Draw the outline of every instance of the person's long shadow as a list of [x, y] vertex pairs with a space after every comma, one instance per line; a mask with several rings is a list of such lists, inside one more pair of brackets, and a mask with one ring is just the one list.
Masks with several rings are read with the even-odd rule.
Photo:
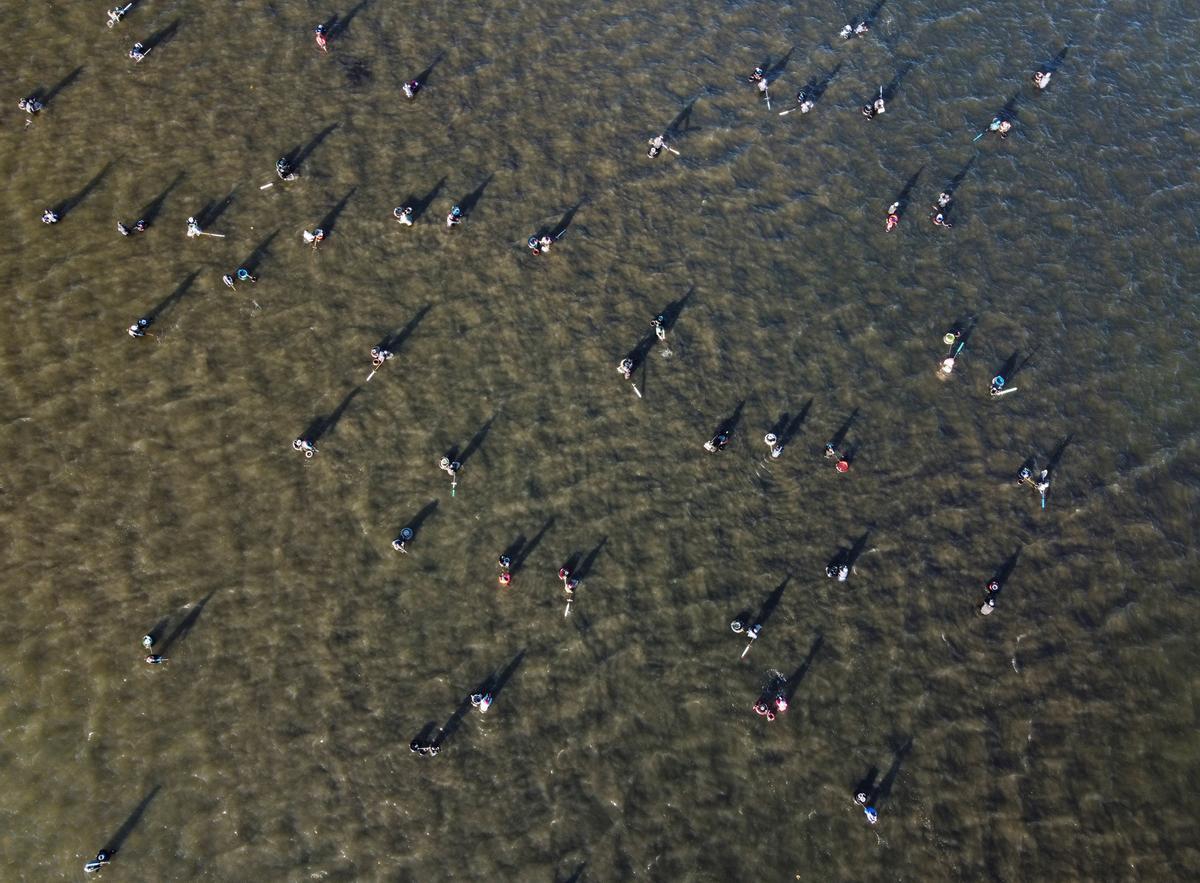
[[682, 297], [675, 300], [666, 305], [658, 314], [662, 319], [664, 330], [668, 332], [673, 329], [683, 310], [695, 291], [695, 286], [693, 283]]
[[130, 835], [136, 827], [156, 795], [161, 789], [161, 785], [155, 785], [150, 791], [134, 809], [117, 830], [106, 841], [103, 850], [111, 856], [116, 855], [121, 849]]
[[48, 106], [55, 97], [74, 82], [81, 75], [84, 70], [84, 66], [78, 66], [58, 83], [48, 89], [40, 89], [32, 95], [45, 105]]
[[181, 171], [176, 176], [163, 190], [140, 211], [138, 218], [145, 221], [147, 225], [153, 224], [159, 215], [166, 200], [170, 194], [186, 177], [186, 173]]
[[810, 398], [793, 417], [787, 412], [782, 413], [770, 430], [777, 438], [780, 444], [786, 446], [792, 441], [805, 421], [815, 399]]
[[98, 186], [115, 164], [111, 160], [76, 193], [62, 201], [52, 209], [62, 220], [70, 212], [84, 201]]
[[587, 862], [583, 862], [578, 865], [569, 877], [565, 878], [564, 883], [580, 883], [583, 873], [587, 866]]
[[1005, 103], [997, 115], [1002, 118], [1011, 121], [1015, 121], [1017, 117], [1016, 114], [1016, 106], [1021, 94], [1020, 88], [1012, 94], [1012, 95]]
[[1048, 472], [1053, 476], [1067, 448], [1073, 440], [1073, 435], [1069, 434], [1058, 444], [1050, 456], [1046, 468]]
[[437, 66], [444, 56], [443, 52], [439, 51], [426, 68], [413, 77], [420, 87], [424, 87], [436, 66]]
[[883, 96], [886, 102], [890, 103], [898, 91], [899, 87], [911, 69], [915, 66], [915, 62], [909, 61], [902, 65], [890, 81], [883, 88]]
[[923, 172], [925, 166], [923, 165], [911, 176], [902, 189], [896, 196], [894, 201], [901, 204], [902, 209], [907, 203], [911, 192], [915, 187], [919, 179]]
[[494, 413], [472, 437], [460, 454], [456, 446], [451, 448], [445, 455], [452, 461], [456, 460], [464, 466], [474, 453], [480, 448], [490, 431], [496, 417]]
[[143, 316], [152, 322], [158, 318], [182, 299], [196, 279], [200, 274], [200, 270], [194, 270], [165, 298]]
[[379, 347], [393, 353], [397, 352], [412, 334], [432, 307], [432, 304], [424, 304], [417, 312], [400, 330], [388, 336], [380, 342]]
[[865, 774], [854, 787], [854, 793], [867, 795], [869, 805], [871, 795], [875, 793], [877, 785], [877, 780], [880, 772], [877, 766], [872, 765]]
[[604, 537], [584, 556], [576, 568], [572, 569], [573, 575], [581, 581], [591, 573], [596, 561], [607, 542], [607, 537]]
[[193, 607], [168, 636], [164, 640], [158, 652], [164, 655], [177, 642], [187, 637], [202, 614], [207, 604], [217, 591], [215, 589], [196, 603]]
[[206, 227], [216, 222], [223, 213], [227, 210], [234, 200], [239, 186], [235, 185], [228, 195], [220, 199], [210, 201], [194, 215], [198, 224], [202, 227]]
[[425, 523], [436, 511], [439, 505], [438, 500], [434, 499], [425, 505], [411, 518], [402, 526], [413, 530], [413, 539], [415, 540]]
[[516, 655], [505, 667], [491, 676], [479, 692], [490, 692], [494, 701], [498, 698], [501, 692], [522, 663], [527, 650], [523, 648]]
[[298, 169], [302, 164], [321, 144], [331, 134], [340, 127], [340, 123], [334, 122], [317, 133], [306, 143], [302, 145], [297, 145], [283, 156], [294, 169]]
[[746, 401], [743, 399], [737, 405], [732, 413], [717, 425], [714, 435], [725, 434], [732, 435], [740, 423], [742, 412]]
[[868, 24], [872, 23], [879, 14], [886, 2], [886, 0], [878, 0], [874, 6], [866, 12], [863, 18]]
[[691, 129], [690, 120], [693, 109], [697, 99], [693, 98], [683, 108], [667, 126], [664, 130], [664, 135], [671, 136], [677, 138], [681, 136]]
[[147, 52], [168, 42], [175, 36], [182, 22], [182, 19], [176, 19], [158, 31], [153, 34], [142, 43]]
[[769, 65], [764, 72], [764, 78], [769, 85], [779, 78], [783, 73], [794, 51], [794, 45], [783, 56], [774, 63]]
[[843, 566], [852, 568], [862, 553], [866, 546], [871, 533], [870, 528], [848, 547], [838, 549], [829, 561], [828, 566], [836, 568]]
[[345, 34], [354, 18], [369, 4], [370, 0], [363, 0], [351, 9], [344, 17], [340, 17], [336, 14], [331, 17], [325, 24], [326, 31], [331, 39], [339, 37]]
[[783, 689], [785, 695], [790, 705], [796, 691], [811, 667], [823, 644], [824, 640], [823, 635], [818, 634], [810, 648], [807, 656], [787, 680]]
[[316, 417], [305, 431], [301, 437], [314, 443], [334, 429], [353, 399], [361, 392], [362, 386], [356, 386], [329, 415]]
[[356, 187], [352, 187], [342, 199], [327, 212], [325, 216], [318, 222], [318, 228], [324, 230], [328, 235], [332, 232], [337, 221], [347, 204], [357, 189]]
[[653, 346], [656, 339], [656, 335], [652, 333], [646, 333], [638, 342], [638, 343], [625, 354], [624, 358], [632, 362], [635, 370], [642, 365]]
[[804, 90], [805, 96], [815, 103], [819, 102], [833, 80], [839, 72], [844, 62], [839, 61], [832, 70], [825, 73], [818, 78], [811, 80], [805, 85]]
[[978, 323], [976, 315], [971, 315], [964, 317], [957, 318], [952, 329], [958, 333], [958, 348], [964, 347], [971, 336]]
[[765, 626], [767, 622], [776, 609], [791, 578], [789, 574], [782, 581], [763, 602], [754, 618], [754, 623]]
[[954, 176], [951, 180], [947, 188], [948, 193], [953, 194], [965, 179], [977, 160], [978, 153], [974, 153]]
[[579, 209], [584, 205], [587, 200], [586, 194], [578, 200], [576, 204], [569, 208], [556, 225], [550, 229], [549, 234], [553, 239], [557, 240], [563, 237], [566, 233]]
[[991, 580], [998, 584], [1001, 589], [1005, 584], [1015, 569], [1021, 554], [1021, 549], [1018, 548], [1000, 565], [994, 573]]
[[914, 741], [909, 737], [894, 754], [892, 763], [872, 796], [874, 803], [889, 797], [903, 762], [906, 757], [911, 751]]
[[403, 205], [410, 206], [413, 210], [413, 217], [414, 221], [418, 219], [425, 213], [441, 191], [447, 179], [444, 175], [436, 184], [429, 193], [422, 197], [410, 195]]
[[494, 173], [487, 176], [475, 189], [461, 198], [458, 203], [464, 217], [470, 214], [481, 198], [486, 188], [494, 176]]
[[281, 229], [276, 229], [254, 248], [252, 252], [239, 264], [239, 268], [244, 268], [252, 274], [256, 273], [263, 260], [269, 255], [269, 249], [272, 243], [279, 234]]
[[828, 444], [832, 446], [835, 450], [840, 449], [849, 431], [852, 427], [860, 410], [856, 407], [840, 427], [835, 432], [830, 438]]
[[517, 573], [524, 565], [532, 552], [540, 543], [549, 529], [554, 523], [554, 518], [548, 518], [535, 536], [527, 541], [523, 535], [519, 535], [506, 549], [503, 554], [510, 559], [510, 572]]
[[1040, 69], [1052, 73], [1057, 71], [1064, 62], [1070, 48], [1069, 44], [1063, 46], [1063, 47], [1045, 67]]
[[436, 747], [440, 748], [442, 744], [456, 732], [463, 718], [471, 706], [470, 694], [461, 699], [458, 705], [441, 728], [432, 743]]
[[1029, 355], [1022, 360], [1020, 358], [1020, 350], [1014, 350], [1001, 366], [994, 376], [1001, 376], [1007, 381], [1013, 380], [1029, 363], [1036, 351], [1031, 351]]

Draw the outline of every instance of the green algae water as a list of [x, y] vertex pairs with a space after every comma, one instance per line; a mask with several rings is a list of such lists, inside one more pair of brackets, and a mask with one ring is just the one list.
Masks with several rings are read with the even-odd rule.
[[[864, 38], [841, 41], [839, 28], [868, 11], [835, 3], [673, 2], [139, 2], [110, 30], [101, 4], [2, 2], [7, 31], [0, 164], [6, 183], [0, 251], [0, 537], [2, 541], [0, 878], [74, 880], [99, 848], [118, 847], [103, 877], [130, 880], [1175, 880], [1197, 876], [1196, 646], [1197, 342], [1197, 11], [1185, 2], [987, 3], [887, 0]], [[750, 708], [773, 672], [786, 681], [791, 706], [771, 723]], [[1014, 478], [1028, 458], [1054, 470], [1046, 507]], [[951, 377], [937, 376], [947, 330], [970, 330]], [[747, 653], [729, 621], [762, 612], [767, 622]], [[812, 112], [783, 115], [805, 83], [828, 83]], [[772, 71], [770, 112], [745, 78], [757, 64]], [[938, 192], [953, 186], [949, 231], [928, 222]], [[1007, 570], [994, 614], [979, 616], [986, 581]], [[880, 816], [872, 827], [851, 798], [864, 779]], [[1014, 119], [1013, 135], [972, 140], [1000, 112]], [[529, 235], [566, 227], [547, 255], [529, 254]], [[569, 609], [556, 570], [571, 561], [581, 579]], [[648, 159], [646, 141], [675, 121], [670, 152]], [[464, 699], [487, 682], [500, 687], [482, 716]], [[887, 113], [868, 122], [858, 109], [885, 86]], [[736, 418], [729, 446], [712, 456], [701, 445]], [[666, 342], [639, 346], [663, 311], [671, 315]], [[829, 440], [852, 455], [846, 475], [821, 455]], [[274, 161], [300, 153], [298, 180], [279, 181]], [[637, 395], [613, 368], [635, 350]], [[852, 554], [847, 581], [826, 578], [827, 562]], [[495, 559], [511, 550], [513, 584], [501, 589]], [[989, 397], [990, 378], [1007, 368], [1012, 395]], [[900, 227], [884, 232], [886, 207], [903, 193]], [[326, 55], [311, 30], [337, 13]], [[18, 99], [50, 95], [28, 126]], [[447, 730], [435, 759], [408, 749]], [[372, 345], [396, 353], [369, 381]], [[149, 215], [148, 230], [123, 238], [114, 227]], [[1053, 62], [1052, 84], [1039, 93], [1028, 78]], [[453, 496], [440, 456], [462, 460]], [[238, 267], [252, 267], [257, 283], [221, 284]], [[411, 229], [391, 217], [404, 204], [421, 208]], [[771, 429], [786, 436], [778, 460], [761, 440]], [[169, 663], [146, 666], [145, 633]], [[291, 448], [299, 435], [317, 438], [312, 459]], [[323, 224], [329, 236], [314, 250], [301, 234]], [[154, 46], [138, 65], [125, 55], [136, 40]], [[125, 328], [150, 314], [149, 334], [133, 340]], [[404, 526], [415, 530], [404, 554], [390, 546]], [[443, 223], [454, 203], [467, 208], [461, 227]], [[189, 215], [215, 236], [186, 237]]]

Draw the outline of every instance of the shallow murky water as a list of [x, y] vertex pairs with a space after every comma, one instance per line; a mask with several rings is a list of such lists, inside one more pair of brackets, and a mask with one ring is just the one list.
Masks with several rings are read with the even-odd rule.
[[[120, 846], [110, 873], [132, 879], [303, 880], [1182, 879], [1200, 867], [1191, 821], [1198, 748], [1194, 716], [1197, 428], [1196, 10], [1171, 2], [1087, 4], [887, 2], [868, 37], [844, 43], [835, 34], [855, 9], [763, 3], [371, 3], [339, 10], [308, 2], [146, 2], [110, 31], [101, 6], [4, 4], [8, 47], [0, 167], [6, 176], [0, 520], [8, 605], [0, 627], [4, 788], [0, 859], [4, 879], [72, 879], [99, 847]], [[771, 671], [786, 677], [792, 707], [771, 724], [750, 709]], [[1028, 457], [1054, 470], [1047, 508], [1012, 478]], [[668, 311], [667, 343], [639, 349], [634, 391], [613, 369]], [[944, 332], [971, 329], [951, 379], [936, 376]], [[729, 620], [761, 610], [767, 622], [745, 659]], [[1013, 137], [971, 139], [1015, 94]], [[800, 85], [828, 79], [814, 112], [783, 115]], [[646, 158], [645, 140], [675, 120], [677, 154]], [[572, 559], [582, 577], [568, 617], [555, 570]], [[950, 231], [929, 224], [930, 203], [955, 181]], [[765, 61], [775, 77], [767, 112], [744, 76]], [[437, 759], [410, 754], [410, 739], [449, 725]], [[336, 11], [347, 24], [320, 54], [310, 28]], [[850, 795], [870, 778], [880, 821], [871, 828]], [[529, 255], [525, 237], [567, 225], [548, 256]], [[486, 716], [462, 701], [489, 678], [500, 686]], [[15, 102], [37, 88], [53, 94], [30, 126]], [[994, 614], [979, 616], [986, 581], [1008, 569]], [[370, 347], [391, 339], [396, 356], [368, 381]], [[715, 457], [700, 445], [736, 415], [731, 444]], [[497, 588], [496, 555], [515, 547], [513, 586]], [[884, 233], [884, 210], [910, 183], [898, 231]], [[138, 639], [151, 629], [168, 665], [146, 666]], [[454, 495], [436, 460], [452, 451], [464, 462]], [[831, 438], [853, 455], [844, 476], [820, 452]], [[275, 159], [299, 151], [299, 180], [277, 182]], [[867, 122], [857, 108], [888, 86], [888, 112]], [[1036, 94], [1028, 75], [1058, 57], [1051, 88]], [[848, 581], [826, 579], [825, 564], [852, 549]], [[227, 290], [220, 276], [249, 265], [259, 281]], [[784, 456], [772, 461], [762, 435], [787, 426]], [[1007, 363], [1011, 395], [988, 397], [988, 380]], [[425, 206], [411, 230], [391, 219], [393, 206]], [[308, 429], [321, 453], [307, 462], [290, 444]], [[124, 57], [131, 42], [159, 40], [141, 65]], [[148, 231], [122, 238], [113, 225], [149, 215]], [[323, 222], [330, 236], [314, 251], [300, 234]], [[134, 341], [123, 329], [149, 313], [151, 334]], [[406, 555], [389, 546], [403, 526], [416, 529]], [[189, 214], [221, 238], [184, 236]], [[467, 222], [450, 232], [441, 220], [457, 201]], [[411, 103], [399, 87], [419, 75], [426, 85]]]

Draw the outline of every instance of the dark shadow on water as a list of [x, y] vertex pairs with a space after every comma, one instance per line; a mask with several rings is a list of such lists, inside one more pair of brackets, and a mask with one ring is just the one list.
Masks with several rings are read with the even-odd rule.
[[890, 795], [903, 762], [912, 749], [913, 740], [909, 737], [895, 752], [890, 766], [872, 796], [872, 802], [876, 804], [880, 801], [887, 799]]
[[486, 188], [494, 176], [494, 173], [488, 175], [475, 189], [461, 198], [458, 203], [464, 217], [470, 214], [481, 198]]
[[713, 436], [723, 433], [732, 436], [737, 427], [740, 423], [742, 413], [745, 403], [744, 399], [737, 404], [735, 411], [718, 424]]
[[365, 7], [369, 5], [370, 0], [362, 0], [342, 17], [334, 16], [331, 24], [327, 24], [327, 30], [330, 38], [338, 38], [345, 34], [354, 19]]
[[207, 604], [217, 590], [213, 590], [198, 602], [192, 608], [163, 642], [161, 648], [158, 652], [164, 655], [177, 642], [187, 637], [202, 614]]
[[867, 795], [869, 805], [871, 795], [876, 791], [877, 781], [880, 772], [877, 766], [871, 766], [867, 772], [854, 787], [854, 791], [855, 795], [862, 793]]
[[847, 548], [839, 548], [828, 562], [829, 566], [837, 568], [843, 566], [852, 568], [864, 550], [871, 534], [871, 530], [869, 529]]
[[771, 433], [776, 435], [779, 444], [786, 446], [792, 441], [805, 421], [815, 399], [810, 398], [793, 417], [787, 412], [783, 412], [771, 428]]
[[569, 209], [566, 212], [557, 224], [550, 230], [549, 235], [556, 240], [562, 238], [566, 233], [580, 207], [584, 205], [587, 200], [587, 196], [583, 196]]
[[1041, 68], [1041, 70], [1052, 73], [1057, 71], [1061, 67], [1067, 56], [1071, 45], [1069, 43], [1060, 50], [1048, 64]]
[[463, 718], [471, 707], [470, 694], [463, 696], [458, 705], [447, 720], [431, 743], [440, 748], [442, 744], [456, 732]]
[[607, 537], [603, 537], [583, 558], [577, 568], [573, 568], [573, 576], [581, 581], [591, 574], [596, 561], [607, 542]]
[[170, 41], [176, 34], [182, 22], [182, 19], [177, 19], [172, 22], [152, 35], [142, 42], [146, 51], [156, 48]]
[[903, 211], [907, 204], [909, 199], [909, 195], [916, 185], [925, 167], [923, 163], [922, 165], [910, 178], [899, 193], [895, 197], [894, 201], [900, 203], [900, 210]]
[[202, 229], [216, 222], [223, 213], [227, 210], [234, 200], [238, 187], [235, 185], [228, 195], [221, 199], [211, 201], [193, 215]]
[[664, 130], [664, 135], [671, 137], [679, 137], [690, 129], [690, 120], [693, 109], [697, 99], [691, 99], [668, 125]]
[[946, 192], [953, 194], [967, 176], [977, 159], [979, 153], [974, 153], [952, 179], [946, 189]]
[[437, 728], [437, 721], [427, 721], [414, 737], [410, 744], [414, 744], [420, 746], [424, 746], [430, 744], [430, 737]]
[[294, 169], [298, 169], [302, 164], [321, 144], [329, 135], [339, 128], [340, 124], [336, 122], [327, 126], [315, 135], [305, 144], [294, 147], [283, 156]]
[[561, 882], [563, 883], [580, 883], [585, 869], [588, 863], [584, 862], [578, 865], [570, 875]]
[[1017, 89], [1005, 103], [996, 116], [1015, 122], [1017, 117], [1016, 114], [1016, 106], [1021, 94], [1021, 90]]
[[657, 338], [654, 333], [648, 333], [642, 337], [636, 345], [625, 354], [624, 358], [632, 361], [635, 369], [644, 364], [646, 357], [652, 349]]
[[335, 56], [335, 60], [346, 76], [347, 84], [350, 88], [357, 88], [365, 85], [373, 79], [372, 71], [369, 63], [366, 59], [342, 54]]
[[424, 304], [400, 330], [386, 337], [379, 343], [379, 347], [395, 354], [412, 334], [432, 307], [432, 304]]
[[342, 199], [318, 222], [317, 227], [323, 230], [328, 234], [331, 233], [338, 219], [357, 188], [353, 186]]
[[435, 68], [444, 56], [444, 53], [439, 51], [432, 60], [427, 67], [412, 78], [417, 81], [420, 86], [424, 87]]
[[782, 57], [772, 64], [765, 65], [764, 77], [769, 85], [780, 77], [786, 68], [795, 48], [793, 45]]
[[510, 572], [515, 574], [523, 567], [532, 551], [537, 547], [547, 532], [554, 523], [554, 518], [549, 518], [531, 540], [526, 541], [524, 537], [520, 536], [505, 550], [504, 555], [510, 558]]
[[103, 850], [114, 856], [120, 851], [161, 788], [162, 787], [156, 784], [133, 810], [118, 829], [106, 841]]
[[826, 91], [833, 80], [839, 72], [843, 63], [839, 61], [835, 67], [818, 78], [811, 80], [804, 86], [803, 90], [807, 98], [815, 103], [819, 101]]
[[864, 16], [862, 20], [867, 22], [869, 24], [873, 23], [881, 11], [887, 0], [879, 0], [875, 4]]
[[824, 642], [823, 635], [818, 634], [810, 648], [807, 656], [787, 680], [783, 689], [784, 695], [790, 705], [797, 689], [810, 669]]
[[362, 387], [356, 386], [329, 415], [315, 417], [301, 437], [314, 443], [334, 429], [353, 399], [361, 392]]
[[897, 92], [902, 82], [909, 72], [915, 66], [915, 62], [908, 61], [901, 66], [891, 80], [887, 84], [883, 86], [883, 96], [886, 102], [890, 103]]
[[159, 215], [168, 196], [186, 177], [186, 172], [179, 172], [164, 190], [143, 208], [137, 218], [145, 221], [147, 225], [153, 224]]
[[522, 649], [516, 655], [504, 668], [491, 676], [481, 687], [478, 693], [490, 692], [494, 700], [498, 699], [499, 695], [522, 663], [526, 653], [526, 649]]
[[978, 323], [976, 315], [974, 315], [960, 317], [956, 320], [950, 330], [959, 335], [957, 342], [952, 347], [956, 350], [965, 346]]
[[56, 205], [53, 210], [61, 220], [70, 212], [85, 200], [98, 186], [115, 164], [110, 161], [76, 193]]
[[152, 321], [156, 319], [183, 298], [192, 284], [201, 272], [197, 269], [191, 273], [165, 298], [143, 316]]
[[39, 89], [31, 94], [43, 103], [44, 106], [49, 106], [51, 102], [56, 96], [73, 83], [81, 75], [84, 70], [84, 66], [78, 66], [65, 77], [56, 84], [48, 89]]
[[1022, 360], [1019, 358], [1020, 354], [1019, 350], [1014, 350], [993, 377], [997, 375], [1004, 377], [1008, 381], [1012, 381], [1029, 363], [1036, 353], [1036, 349]]
[[835, 450], [840, 449], [848, 433], [855, 421], [860, 410], [856, 407], [849, 416], [830, 438], [828, 444], [832, 445]]
[[1073, 440], [1073, 434], [1062, 439], [1052, 453], [1047, 463], [1046, 469], [1053, 476], [1067, 448]]
[[1002, 588], [1010, 577], [1018, 562], [1022, 550], [1018, 548], [997, 568], [989, 582], [994, 581]]
[[674, 327], [680, 315], [695, 291], [695, 286], [693, 283], [682, 297], [671, 302], [662, 309], [659, 314], [663, 317], [664, 326], [666, 331], [671, 331]]
[[146, 633], [153, 639], [156, 644], [160, 642], [164, 634], [166, 628], [170, 620], [169, 616], [160, 619], [151, 630]]
[[765, 626], [767, 622], [776, 609], [791, 578], [789, 574], [783, 580], [764, 601], [754, 618], [752, 622]]
[[240, 268], [244, 268], [252, 274], [255, 274], [262, 262], [269, 254], [270, 245], [279, 234], [280, 230], [276, 229], [254, 248], [253, 250], [239, 266]]
[[494, 413], [473, 436], [460, 454], [456, 446], [448, 450], [445, 456], [453, 461], [457, 460], [463, 467], [475, 452], [480, 448], [490, 431], [496, 417]]
[[413, 531], [413, 540], [419, 537], [421, 529], [425, 523], [436, 511], [438, 507], [438, 500], [434, 499], [425, 505], [412, 517], [401, 526], [409, 528]]
[[422, 197], [413, 196], [409, 196], [401, 207], [408, 206], [413, 207], [413, 217], [414, 221], [418, 219], [425, 213], [441, 191], [447, 179], [444, 175], [432, 189], [429, 193]]

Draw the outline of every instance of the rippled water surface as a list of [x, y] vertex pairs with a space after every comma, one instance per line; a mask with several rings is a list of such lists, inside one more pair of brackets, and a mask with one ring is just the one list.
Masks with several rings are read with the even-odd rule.
[[[1181, 2], [885, 2], [868, 37], [843, 43], [836, 31], [866, 10], [832, 3], [596, 2], [138, 2], [117, 28], [104, 28], [104, 4], [3, 2], [6, 44], [0, 163], [4, 178], [0, 344], [0, 530], [6, 606], [0, 625], [1, 878], [72, 879], [101, 846], [119, 847], [106, 876], [129, 880], [1176, 880], [1197, 876], [1196, 597], [1197, 409], [1197, 8]], [[772, 671], [786, 679], [792, 707], [771, 724], [750, 709]], [[1046, 509], [1012, 478], [1029, 457], [1054, 470]], [[970, 331], [952, 377], [938, 379], [944, 332]], [[813, 113], [779, 115], [807, 81], [828, 83]], [[748, 653], [729, 621], [761, 611], [766, 625]], [[676, 154], [647, 159], [645, 141], [674, 121]], [[556, 570], [570, 560], [582, 578], [568, 617]], [[757, 63], [772, 69], [770, 112], [744, 78]], [[950, 231], [929, 224], [929, 205], [953, 185]], [[880, 818], [872, 828], [850, 796], [868, 778]], [[410, 754], [409, 740], [445, 728], [438, 758]], [[1007, 104], [1014, 135], [971, 140]], [[529, 233], [566, 228], [547, 256], [528, 254]], [[488, 680], [500, 687], [486, 716], [463, 700]], [[396, 356], [368, 381], [370, 347], [390, 339]], [[1007, 571], [994, 614], [979, 616], [986, 581]], [[496, 556], [517, 545], [513, 585], [498, 588]], [[666, 344], [638, 347], [661, 311], [671, 318]], [[16, 101], [37, 89], [49, 101], [29, 126]], [[329, 54], [318, 52], [310, 30], [337, 12]], [[451, 452], [464, 461], [454, 495], [436, 460]], [[276, 158], [302, 152], [297, 181], [275, 179]], [[870, 122], [857, 109], [883, 85], [889, 109]], [[830, 439], [852, 454], [845, 476], [820, 454]], [[147, 666], [138, 639], [151, 630], [168, 665]], [[724, 421], [737, 424], [719, 456], [700, 447]], [[825, 563], [853, 549], [847, 582], [826, 579]], [[230, 292], [220, 278], [242, 264], [259, 278]], [[1007, 364], [1011, 395], [988, 397], [988, 380]], [[411, 229], [390, 217], [405, 202], [426, 207]], [[635, 349], [637, 394], [613, 369]], [[884, 233], [885, 208], [903, 193], [900, 229]], [[321, 453], [307, 461], [290, 443], [308, 430]], [[158, 42], [141, 65], [125, 57], [132, 41]], [[1053, 62], [1052, 86], [1038, 94], [1028, 76]], [[184, 236], [190, 214], [224, 238]], [[314, 251], [300, 234], [323, 222], [330, 236]], [[150, 229], [125, 239], [113, 227], [142, 216]], [[152, 334], [131, 340], [124, 328], [150, 313]], [[761, 439], [774, 426], [786, 445], [775, 461]], [[389, 546], [403, 526], [416, 528], [405, 555]], [[468, 211], [452, 232], [441, 220], [456, 201]], [[425, 87], [408, 102], [399, 87], [416, 76]]]

